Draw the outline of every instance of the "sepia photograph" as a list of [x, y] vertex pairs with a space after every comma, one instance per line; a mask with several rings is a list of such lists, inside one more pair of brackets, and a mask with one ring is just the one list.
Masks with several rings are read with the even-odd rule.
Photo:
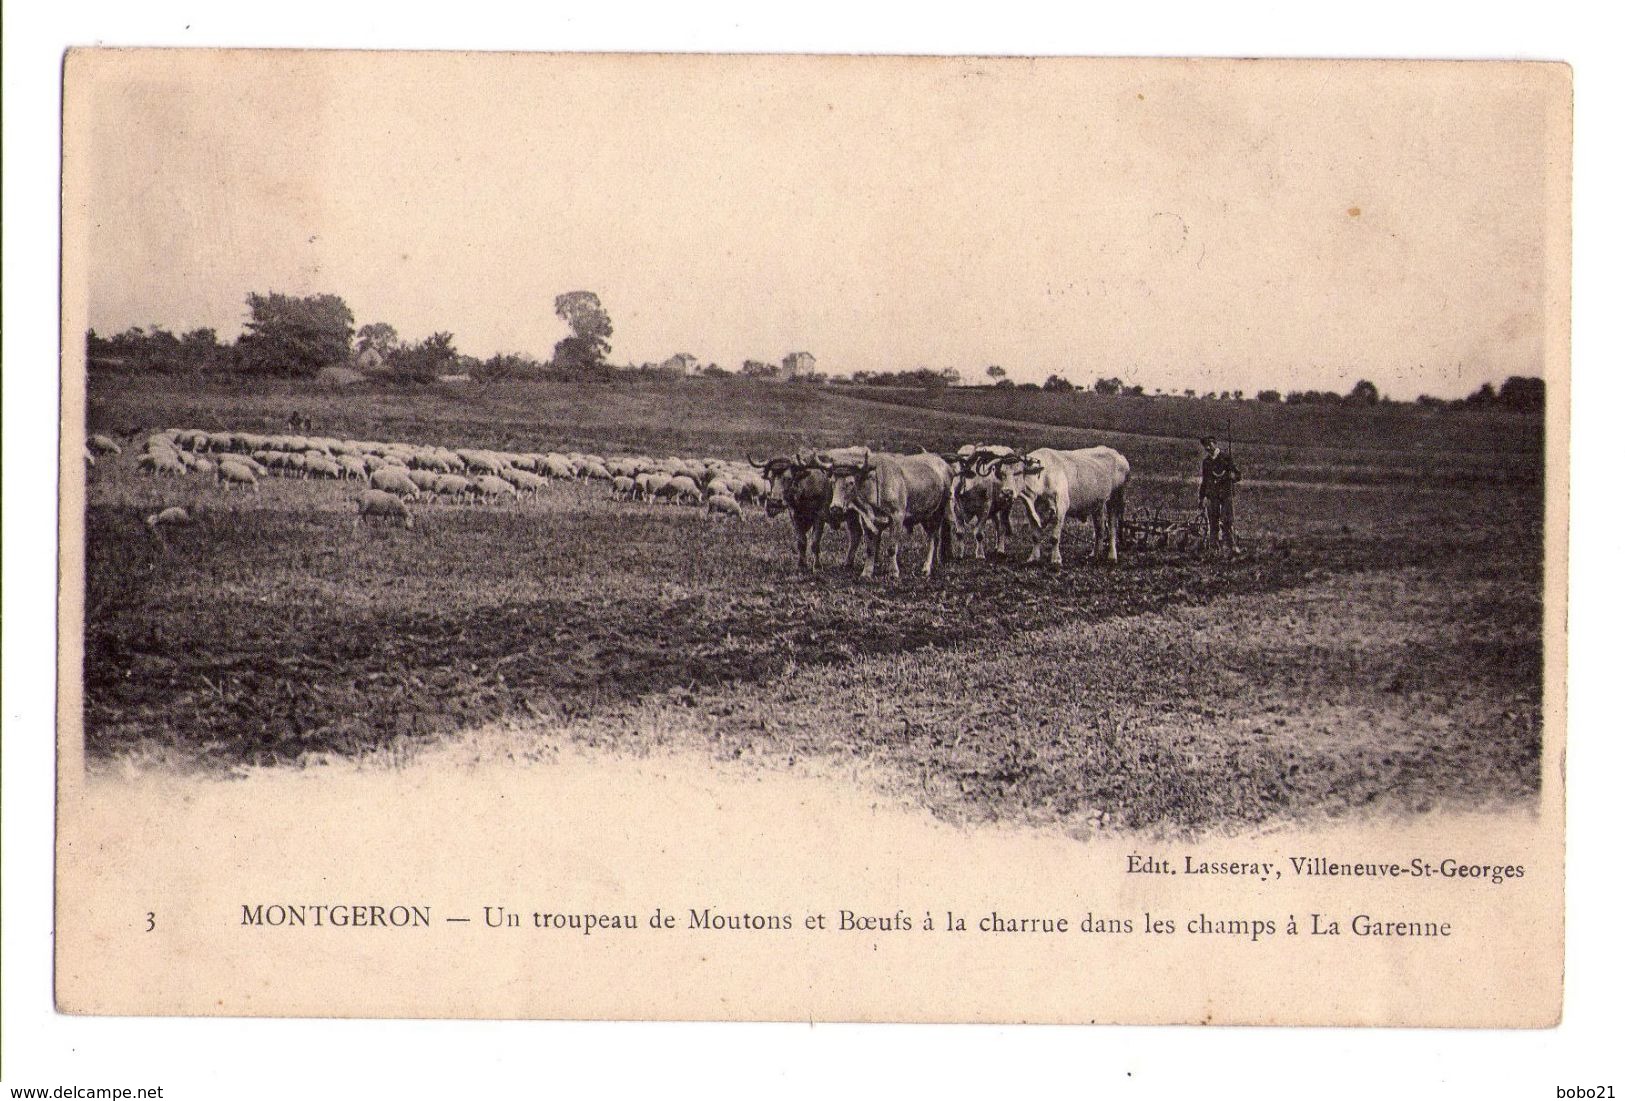
[[[1568, 476], [1570, 70], [1541, 63], [78, 49], [64, 59], [57, 1005], [64, 1013], [694, 1019], [1555, 1026], [1562, 1003]], [[362, 982], [383, 965], [432, 974]]]

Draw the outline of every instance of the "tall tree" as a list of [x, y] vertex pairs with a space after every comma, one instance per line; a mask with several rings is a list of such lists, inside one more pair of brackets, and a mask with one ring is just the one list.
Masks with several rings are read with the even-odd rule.
[[356, 334], [357, 351], [364, 351], [370, 348], [387, 358], [399, 344], [399, 335], [392, 325], [382, 322], [375, 322], [361, 327]]
[[251, 317], [237, 345], [244, 369], [266, 373], [312, 376], [325, 366], [348, 360], [355, 318], [341, 297], [330, 294], [299, 297], [270, 292], [264, 296], [251, 291], [246, 298]]
[[554, 351], [554, 365], [556, 369], [568, 371], [601, 370], [611, 347], [609, 339], [613, 334], [612, 321], [595, 292], [587, 291], [572, 291], [555, 297], [555, 313], [571, 328], [571, 335], [558, 342]]
[[1375, 405], [1380, 401], [1380, 394], [1376, 385], [1368, 380], [1360, 380], [1355, 384], [1348, 397], [1352, 404]]
[[1007, 378], [1007, 371], [1001, 365], [991, 365], [986, 368], [986, 374], [997, 383], [998, 381]]

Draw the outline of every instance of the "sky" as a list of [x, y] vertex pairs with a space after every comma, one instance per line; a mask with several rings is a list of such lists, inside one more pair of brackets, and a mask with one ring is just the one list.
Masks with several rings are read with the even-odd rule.
[[66, 232], [82, 229], [83, 280], [65, 279], [65, 293], [84, 293], [88, 323], [104, 335], [134, 325], [240, 333], [248, 291], [341, 295], [360, 324], [387, 320], [408, 340], [449, 329], [467, 354], [523, 351], [545, 359], [566, 330], [552, 310], [556, 294], [592, 289], [614, 320], [613, 362], [661, 361], [679, 350], [727, 367], [810, 350], [824, 372], [952, 367], [974, 382], [996, 363], [1020, 383], [1058, 373], [1081, 385], [1111, 375], [1153, 390], [1349, 389], [1360, 378], [1397, 397], [1460, 395], [1513, 374], [1544, 375], [1549, 298], [1561, 293], [1567, 253], [1568, 73], [1558, 66], [732, 56], [726, 57], [129, 51], [74, 54], [67, 67]]

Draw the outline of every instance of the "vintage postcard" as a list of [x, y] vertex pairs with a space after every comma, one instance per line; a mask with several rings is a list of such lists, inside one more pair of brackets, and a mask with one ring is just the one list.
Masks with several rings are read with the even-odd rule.
[[930, 57], [562, 55], [82, 49], [64, 59], [57, 1007], [75, 1014], [1552, 1027], [1563, 1015], [1571, 78], [1563, 64]]

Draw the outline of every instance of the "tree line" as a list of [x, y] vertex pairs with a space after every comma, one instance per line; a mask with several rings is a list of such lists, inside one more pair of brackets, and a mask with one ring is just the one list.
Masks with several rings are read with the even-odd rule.
[[436, 332], [416, 342], [407, 342], [388, 322], [373, 322], [356, 329], [354, 313], [341, 297], [331, 294], [297, 296], [273, 292], [246, 294], [248, 317], [243, 333], [229, 343], [220, 341], [214, 328], [200, 328], [178, 335], [158, 325], [131, 328], [106, 338], [88, 329], [85, 350], [90, 365], [145, 371], [231, 371], [256, 375], [309, 378], [328, 368], [368, 367], [406, 381], [426, 383], [446, 375], [467, 374], [476, 377], [505, 377], [530, 372], [580, 376], [605, 372], [613, 328], [608, 314], [593, 291], [572, 291], [555, 298], [555, 312], [570, 330], [555, 346], [553, 358], [544, 364], [522, 353], [499, 353], [484, 361], [458, 352], [453, 332]]
[[[273, 292], [246, 294], [249, 321], [236, 341], [222, 344], [213, 328], [199, 328], [178, 335], [159, 326], [133, 327], [107, 338], [87, 331], [87, 360], [91, 365], [148, 371], [226, 371], [300, 378], [314, 377], [325, 368], [357, 366], [409, 382], [427, 383], [448, 375], [466, 375], [477, 382], [547, 377], [573, 379], [605, 377], [620, 369], [608, 363], [614, 324], [596, 292], [570, 291], [554, 298], [554, 313], [569, 329], [546, 362], [522, 352], [500, 352], [484, 360], [458, 352], [452, 332], [436, 332], [416, 342], [403, 341], [391, 323], [373, 322], [357, 328], [351, 308], [336, 294], [297, 296]], [[1545, 383], [1538, 377], [1510, 376], [1498, 388], [1487, 382], [1468, 397], [1450, 400], [1422, 394], [1415, 403], [1429, 409], [1496, 408], [1535, 413], [1545, 409]], [[893, 372], [860, 370], [848, 376], [808, 375], [796, 381], [937, 390], [962, 385], [957, 369], [921, 367]], [[1362, 406], [1394, 404], [1369, 380], [1359, 380], [1347, 395], [1330, 391], [1261, 389], [1253, 397], [1260, 403]], [[1060, 374], [1050, 374], [1043, 383], [1014, 383], [1003, 366], [990, 364], [985, 372], [993, 388], [1147, 396], [1145, 386], [1103, 376], [1087, 387], [1077, 386]], [[1148, 396], [1216, 400], [1246, 400], [1242, 391], [1155, 391]], [[736, 375], [746, 378], [778, 378], [778, 367], [763, 361], [745, 360]], [[736, 374], [713, 363], [698, 370], [704, 376], [731, 377]], [[641, 369], [652, 372], [661, 368], [648, 362]]]

